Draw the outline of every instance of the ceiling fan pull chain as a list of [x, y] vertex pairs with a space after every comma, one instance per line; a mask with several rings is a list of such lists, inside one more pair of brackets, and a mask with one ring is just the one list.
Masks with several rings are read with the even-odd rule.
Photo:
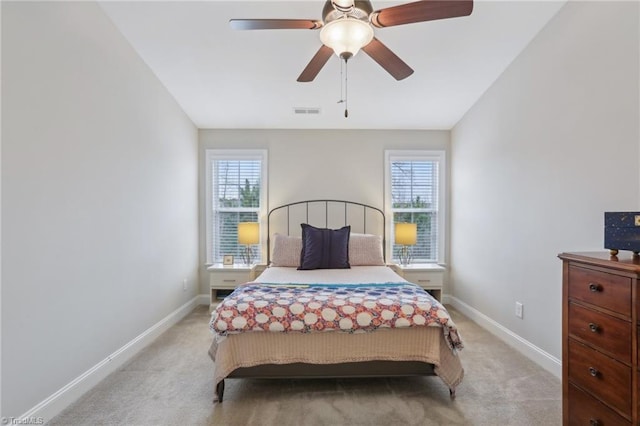
[[344, 61], [345, 65], [345, 70], [344, 87], [345, 85], [344, 94], [345, 94], [344, 98], [345, 106], [345, 110], [344, 114], [345, 118], [348, 118], [348, 60], [346, 57]]
[[341, 84], [340, 93], [340, 99], [338, 103], [340, 103], [344, 102], [344, 65], [342, 61], [340, 61], [340, 80]]
[[345, 110], [344, 114], [346, 119], [348, 116], [347, 89], [347, 80], [348, 72], [347, 59], [349, 58], [344, 58], [344, 66], [341, 60], [341, 65], [340, 74], [341, 88], [340, 99], [337, 103], [345, 103]]

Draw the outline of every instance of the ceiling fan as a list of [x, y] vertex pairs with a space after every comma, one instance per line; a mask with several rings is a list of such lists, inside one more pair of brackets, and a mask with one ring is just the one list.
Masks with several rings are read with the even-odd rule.
[[470, 15], [473, 9], [473, 0], [423, 0], [390, 7], [374, 11], [369, 0], [327, 0], [322, 11], [323, 20], [293, 19], [230, 19], [231, 28], [237, 30], [288, 29], [303, 29], [320, 30], [320, 38], [323, 44], [297, 79], [300, 83], [313, 81], [333, 52], [346, 62], [361, 49], [373, 59], [397, 80], [401, 80], [411, 75], [414, 71], [400, 58], [374, 36], [374, 29], [427, 21], [466, 16]]

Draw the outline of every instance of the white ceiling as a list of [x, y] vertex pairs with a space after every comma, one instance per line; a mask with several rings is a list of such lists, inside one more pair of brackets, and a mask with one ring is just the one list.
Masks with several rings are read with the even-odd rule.
[[[312, 30], [279, 30], [233, 31], [227, 22], [233, 18], [280, 18], [321, 19], [323, 0], [277, 1], [183, 1], [155, 2], [144, 1], [102, 2], [101, 6], [138, 53], [174, 97], [198, 128], [431, 129], [451, 129], [561, 7], [566, 1], [476, 1], [471, 16], [405, 25], [374, 30], [377, 37], [416, 71], [403, 81], [397, 81], [362, 51], [348, 63], [348, 96], [349, 118], [344, 117], [344, 105], [336, 102], [341, 99], [341, 62], [334, 55], [311, 83], [299, 83], [295, 80], [320, 47], [319, 32]], [[320, 115], [294, 115], [293, 107], [320, 107]], [[374, 10], [406, 2], [372, 1]]]

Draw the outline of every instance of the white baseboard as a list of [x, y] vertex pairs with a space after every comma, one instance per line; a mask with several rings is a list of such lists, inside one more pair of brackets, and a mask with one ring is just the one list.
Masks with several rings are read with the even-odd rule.
[[[160, 321], [139, 335], [119, 349], [53, 394], [25, 413], [19, 419], [15, 419], [16, 424], [26, 424], [33, 419], [43, 419], [47, 422], [57, 415], [110, 374], [115, 371], [165, 331], [177, 323], [192, 311], [201, 301], [203, 295], [198, 295], [172, 312]], [[208, 296], [204, 295], [206, 299], [208, 305]]]
[[450, 295], [443, 295], [443, 303], [448, 304], [467, 317], [509, 345], [558, 378], [562, 378], [562, 361], [534, 345], [477, 310], [469, 305]]
[[200, 294], [196, 297], [197, 299], [197, 304], [200, 305], [209, 305], [210, 303], [210, 296], [207, 294]]

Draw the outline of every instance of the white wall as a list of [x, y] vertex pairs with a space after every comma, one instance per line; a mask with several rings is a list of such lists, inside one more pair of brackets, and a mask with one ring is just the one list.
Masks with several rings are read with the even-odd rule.
[[[80, 2], [2, 3], [2, 385], [2, 416], [18, 417], [195, 296], [198, 290], [197, 129], [95, 3]], [[182, 289], [183, 277], [188, 279], [187, 292]]]
[[[639, 35], [637, 2], [568, 2], [456, 126], [452, 132], [452, 156], [451, 265], [454, 296], [556, 358], [561, 358], [561, 261], [555, 256], [562, 251], [603, 250], [603, 212], [640, 209], [639, 112]], [[524, 302], [524, 319], [515, 318], [515, 301]]]
[[[449, 151], [449, 131], [381, 130], [222, 130], [199, 130], [201, 170], [204, 170], [204, 149], [268, 149], [269, 169], [268, 200], [269, 208], [296, 201], [319, 198], [346, 199], [384, 208], [384, 149], [428, 150], [433, 149]], [[208, 293], [208, 277], [205, 266], [205, 242], [202, 238], [200, 244], [201, 280], [201, 293]], [[204, 209], [204, 173], [201, 173], [201, 208]], [[200, 222], [201, 236], [205, 236], [204, 210]]]

